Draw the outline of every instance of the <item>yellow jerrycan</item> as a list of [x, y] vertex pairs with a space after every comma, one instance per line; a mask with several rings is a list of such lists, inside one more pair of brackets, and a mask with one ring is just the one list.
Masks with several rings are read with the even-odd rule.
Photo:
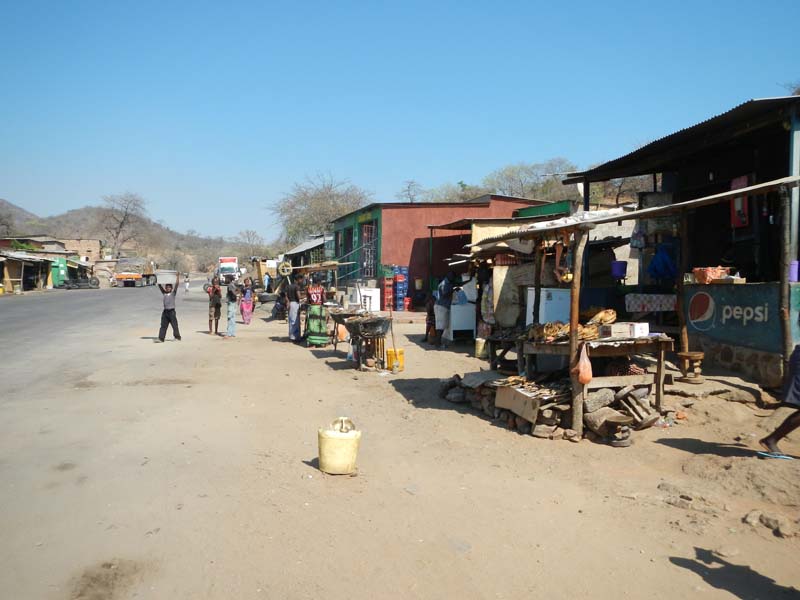
[[357, 430], [351, 419], [347, 417], [339, 417], [331, 423], [328, 428], [318, 430], [319, 469], [327, 474], [344, 475], [353, 473], [356, 469], [356, 463], [361, 435], [361, 431]]

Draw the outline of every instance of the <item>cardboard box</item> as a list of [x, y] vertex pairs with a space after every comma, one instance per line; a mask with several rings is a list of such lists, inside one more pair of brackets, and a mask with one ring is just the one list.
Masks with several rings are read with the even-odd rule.
[[645, 322], [644, 323], [634, 322], [619, 322], [608, 325], [601, 325], [599, 329], [599, 334], [601, 338], [628, 338], [645, 337], [649, 335], [649, 324]]
[[623, 338], [630, 337], [631, 323], [625, 322], [617, 322], [609, 325], [601, 325], [599, 328], [599, 334], [601, 338]]
[[539, 402], [538, 398], [519, 388], [509, 387], [501, 387], [497, 389], [495, 400], [495, 407], [504, 408], [525, 419], [534, 424], [538, 416]]
[[747, 282], [746, 278], [729, 277], [729, 278], [712, 279], [710, 282], [712, 284], [744, 284]]

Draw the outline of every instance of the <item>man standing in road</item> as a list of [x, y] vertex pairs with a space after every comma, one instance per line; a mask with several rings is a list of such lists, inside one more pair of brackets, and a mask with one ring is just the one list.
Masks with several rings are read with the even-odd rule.
[[437, 298], [434, 306], [435, 320], [435, 327], [438, 339], [439, 347], [443, 348], [446, 347], [443, 333], [449, 329], [451, 308], [453, 289], [454, 274], [451, 270], [440, 283], [437, 289]]
[[297, 274], [293, 283], [287, 287], [286, 293], [288, 304], [288, 313], [289, 337], [291, 341], [300, 341], [301, 337], [299, 316], [300, 306], [300, 283], [302, 279], [302, 274]]
[[180, 274], [176, 272], [176, 279], [175, 284], [167, 284], [163, 287], [159, 282], [158, 286], [162, 294], [163, 300], [163, 309], [161, 319], [161, 323], [158, 338], [160, 342], [164, 342], [168, 326], [171, 325], [175, 340], [181, 340], [177, 319], [175, 306], [177, 291], [179, 286]]

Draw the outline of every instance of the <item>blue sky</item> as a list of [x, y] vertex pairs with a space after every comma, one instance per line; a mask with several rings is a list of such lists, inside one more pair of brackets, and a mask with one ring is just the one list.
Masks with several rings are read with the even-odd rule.
[[252, 227], [271, 239], [279, 229], [267, 207], [307, 174], [326, 172], [372, 190], [377, 201], [391, 201], [404, 180], [414, 179], [427, 187], [460, 180], [477, 183], [487, 172], [515, 161], [536, 162], [563, 155], [582, 167], [626, 153], [641, 144], [725, 110], [749, 98], [785, 95], [784, 83], [800, 79], [797, 59], [797, 2], [394, 2], [221, 3], [217, 2], [0, 2], [0, 196], [44, 216], [100, 201], [103, 195], [133, 190], [147, 199], [151, 216], [178, 230], [227, 235]]

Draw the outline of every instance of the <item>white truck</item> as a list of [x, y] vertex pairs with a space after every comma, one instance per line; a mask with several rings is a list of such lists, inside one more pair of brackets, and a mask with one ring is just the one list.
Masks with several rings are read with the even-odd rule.
[[236, 257], [219, 257], [218, 262], [217, 275], [220, 279], [220, 283], [227, 284], [238, 278], [240, 273], [239, 271], [238, 258]]

